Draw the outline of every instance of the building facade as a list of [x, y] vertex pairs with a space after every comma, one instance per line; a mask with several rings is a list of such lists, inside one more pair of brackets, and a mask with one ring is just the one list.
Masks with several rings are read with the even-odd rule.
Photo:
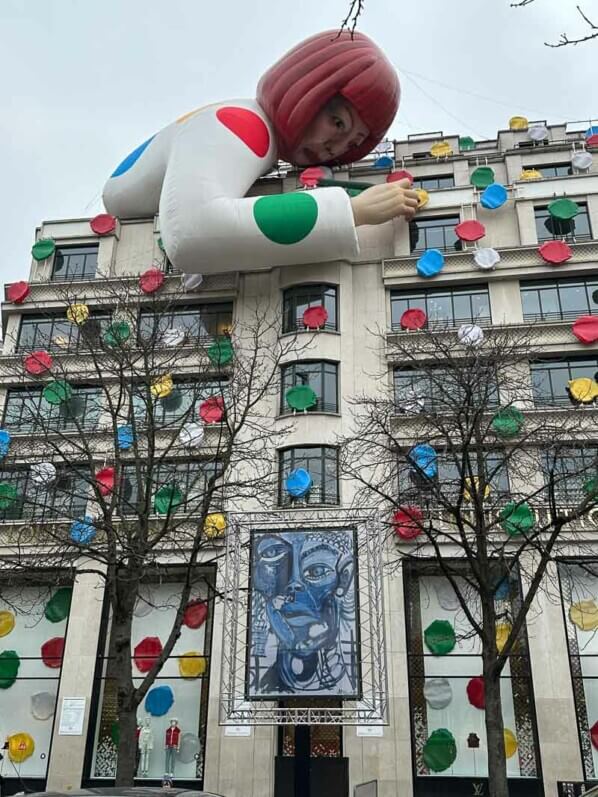
[[[359, 229], [361, 256], [358, 262], [332, 262], [209, 276], [186, 300], [180, 314], [198, 315], [206, 337], [218, 335], [243, 317], [245, 307], [259, 296], [281, 317], [279, 335], [315, 336], [304, 328], [303, 313], [309, 307], [324, 305], [328, 317], [302, 360], [282, 363], [279, 394], [265, 410], [278, 424], [294, 421], [282, 447], [271, 454], [279, 473], [279, 490], [272, 496], [271, 513], [293, 511], [283, 484], [288, 472], [303, 466], [315, 477], [308, 505], [331, 515], [351, 503], [353, 486], [340, 478], [337, 440], [351, 431], [351, 398], [372, 390], [372, 374], [382, 372], [390, 394], [402, 379], [375, 329], [384, 330], [387, 339], [404, 334], [399, 320], [406, 309], [423, 308], [429, 319], [453, 331], [466, 322], [488, 327], [532, 325], [544, 353], [525, 376], [536, 407], [560, 405], [563, 413], [571, 411], [565, 387], [574, 376], [594, 376], [598, 369], [598, 345], [583, 345], [570, 331], [578, 316], [598, 314], [598, 153], [589, 168], [575, 169], [571, 157], [586, 150], [586, 124], [551, 126], [544, 137], [534, 141], [526, 130], [501, 130], [495, 140], [476, 143], [450, 136], [442, 158], [429, 153], [441, 135], [418, 135], [394, 144], [394, 169], [407, 169], [429, 197], [414, 219]], [[479, 651], [473, 644], [461, 650], [461, 660], [437, 660], [424, 656], [421, 631], [433, 618], [450, 618], [456, 610], [437, 573], [425, 564], [394, 569], [384, 576], [384, 617], [388, 687], [388, 725], [312, 726], [309, 747], [314, 772], [334, 758], [333, 779], [325, 794], [347, 797], [356, 786], [376, 780], [379, 797], [399, 795], [484, 794], [486, 769], [483, 715], [462, 696], [464, 679], [479, 674]], [[35, 752], [20, 763], [4, 758], [2, 775], [8, 794], [22, 789], [22, 783], [66, 791], [84, 784], [108, 784], [114, 773], [116, 720], [109, 662], [109, 615], [98, 576], [86, 575], [76, 579], [69, 607], [59, 594], [26, 621], [0, 630], [0, 651], [18, 651], [22, 663], [14, 680], [0, 668], [0, 738], [22, 731], [35, 739]], [[525, 653], [506, 679], [505, 720], [517, 742], [507, 764], [514, 794], [577, 794], [572, 784], [598, 781], [598, 692], [593, 628], [572, 621], [569, 607], [578, 600], [598, 601], [598, 583], [585, 573], [583, 595], [574, 576], [581, 564], [570, 552], [552, 581], [559, 584], [558, 595], [541, 595], [526, 627]], [[55, 356], [67, 358], [77, 351], [76, 329], [64, 319], [58, 292], [66, 283], [91, 305], [97, 319], [110, 319], [116, 307], [102, 293], [100, 275], [135, 276], [157, 262], [168, 272], [157, 218], [118, 222], [110, 233], [96, 236], [86, 219], [43, 222], [35, 238], [55, 241], [55, 252], [31, 265], [27, 301], [3, 303], [2, 424], [16, 442], [33, 434], [22, 418], [23, 394], [36, 386], [22, 376], [22, 357], [53, 340]], [[186, 626], [175, 656], [193, 647], [209, 664], [196, 680], [178, 679], [176, 661], [168, 662], [158, 681], [175, 691], [177, 719], [189, 746], [176, 763], [178, 781], [230, 797], [269, 797], [286, 794], [284, 760], [295, 756], [294, 727], [224, 727], [218, 724], [223, 609], [218, 603], [198, 627]], [[459, 753], [452, 767], [435, 774], [421, 762], [421, 740], [429, 731], [452, 725]], [[148, 585], [148, 601], [136, 610], [133, 645], [168, 626], [169, 613], [151, 608], [177, 589], [175, 576], [170, 584]], [[501, 261], [492, 269], [480, 268], [474, 260], [475, 244], [461, 241], [454, 231], [459, 222], [476, 219], [485, 225], [482, 246], [497, 250]], [[336, 178], [382, 183], [390, 172], [373, 158], [338, 172]], [[480, 168], [508, 190], [504, 206], [487, 210], [480, 201], [484, 185], [473, 176]], [[163, 775], [162, 724], [157, 723], [142, 774], [155, 783]], [[257, 195], [300, 189], [298, 174], [283, 172], [264, 177], [251, 191]], [[309, 383], [318, 402], [306, 412], [293, 415], [286, 398], [289, 387]], [[417, 275], [416, 262], [430, 248], [442, 250], [446, 261], [442, 272], [430, 280]], [[538, 254], [539, 243], [556, 239], [568, 242], [572, 254], [564, 265], [553, 265]], [[576, 201], [579, 211], [573, 221], [555, 226], [546, 207], [561, 196]], [[84, 698], [83, 725], [77, 728], [75, 705], [70, 732], [64, 700]], [[32, 519], [14, 512], [1, 520], [3, 538]], [[584, 520], [585, 558], [595, 544], [598, 516]], [[203, 573], [206, 593], [221, 575], [211, 567]], [[400, 555], [400, 542], [390, 541], [383, 554], [389, 559]], [[80, 395], [82, 402], [94, 388], [81, 373]], [[453, 692], [451, 706], [445, 705], [447, 683]], [[71, 514], [73, 485], [65, 486]], [[22, 591], [18, 600], [36, 601]]]

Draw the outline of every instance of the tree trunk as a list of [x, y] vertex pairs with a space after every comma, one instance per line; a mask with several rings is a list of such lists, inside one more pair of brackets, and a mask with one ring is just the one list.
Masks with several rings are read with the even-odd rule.
[[[489, 797], [508, 797], [509, 793], [508, 787], [504, 739], [504, 725], [501, 698], [501, 691], [500, 674], [495, 674], [493, 666], [495, 662], [496, 650], [483, 654], [484, 664], [485, 708], [485, 721], [487, 741], [488, 761]], [[495, 649], [494, 639], [491, 646]]]
[[131, 641], [131, 627], [132, 621], [131, 612], [124, 612], [119, 616], [115, 615], [113, 619], [112, 630], [114, 637], [114, 660], [117, 683], [117, 703], [119, 727], [120, 731], [115, 786], [133, 786], [136, 768], [137, 752], [136, 730], [137, 726], [137, 704], [134, 699], [135, 688], [133, 683]]

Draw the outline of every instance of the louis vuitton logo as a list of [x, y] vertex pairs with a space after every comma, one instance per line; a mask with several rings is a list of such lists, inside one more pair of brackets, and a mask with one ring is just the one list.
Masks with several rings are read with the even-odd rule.
[[478, 783], [472, 783], [473, 789], [473, 794], [472, 792], [473, 797], [484, 797], [484, 784], [485, 783], [482, 782]]

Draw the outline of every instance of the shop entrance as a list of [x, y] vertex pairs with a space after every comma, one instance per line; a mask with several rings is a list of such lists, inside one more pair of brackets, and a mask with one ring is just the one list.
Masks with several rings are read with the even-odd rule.
[[342, 755], [342, 727], [335, 725], [283, 726], [279, 728], [279, 740], [275, 771], [275, 797], [348, 797], [349, 792], [348, 771], [348, 759]]

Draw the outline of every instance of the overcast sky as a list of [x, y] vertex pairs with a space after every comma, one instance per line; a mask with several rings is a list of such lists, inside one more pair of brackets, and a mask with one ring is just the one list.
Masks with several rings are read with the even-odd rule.
[[[1, 149], [0, 216], [4, 230], [0, 268], [3, 282], [27, 277], [35, 228], [42, 220], [93, 215], [102, 210], [100, 195], [103, 182], [127, 153], [177, 116], [204, 103], [238, 97], [252, 97], [260, 74], [291, 46], [314, 32], [336, 27], [349, 8], [346, 0], [35, 0], [0, 0]], [[523, 9], [510, 9], [510, 0], [383, 0], [367, 0], [359, 28], [379, 43], [400, 72], [403, 92], [398, 118], [390, 132], [399, 139], [412, 133], [436, 130], [492, 138], [514, 113], [554, 122], [598, 118], [595, 77], [598, 41], [553, 51], [542, 44], [565, 30], [571, 34], [584, 32], [575, 10], [576, 0], [539, 0]]]

